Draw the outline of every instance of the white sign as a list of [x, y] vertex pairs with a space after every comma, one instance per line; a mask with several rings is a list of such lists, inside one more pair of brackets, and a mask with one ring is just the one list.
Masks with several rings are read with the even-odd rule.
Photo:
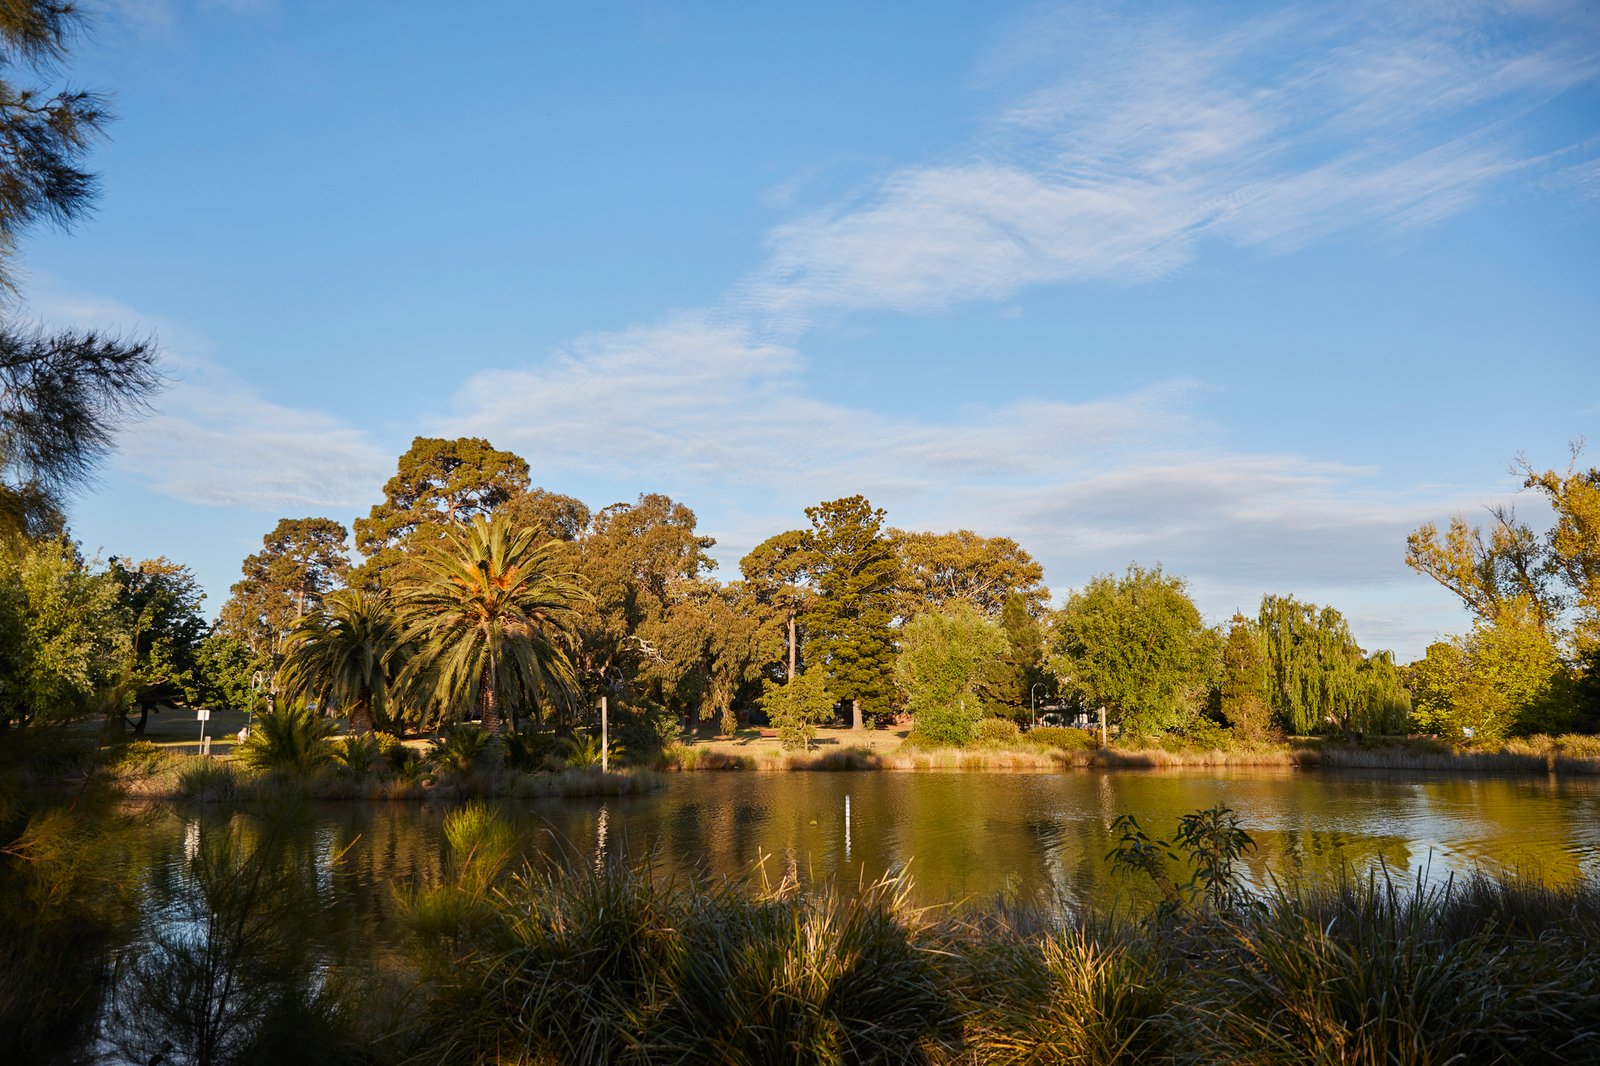
[[210, 709], [199, 709], [197, 712], [197, 720], [201, 722], [209, 721], [210, 715]]

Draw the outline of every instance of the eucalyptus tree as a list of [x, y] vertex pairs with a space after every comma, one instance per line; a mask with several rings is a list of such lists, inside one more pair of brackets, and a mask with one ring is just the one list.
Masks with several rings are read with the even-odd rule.
[[262, 550], [247, 557], [242, 564], [243, 578], [232, 586], [230, 598], [220, 612], [219, 629], [248, 643], [254, 651], [271, 659], [277, 656], [283, 636], [303, 617], [320, 609], [324, 598], [342, 585], [350, 572], [347, 529], [340, 523], [320, 516], [295, 519], [283, 518], [263, 538]]
[[998, 618], [1009, 596], [1020, 594], [1031, 612], [1040, 611], [1049, 594], [1043, 583], [1044, 569], [1015, 541], [1006, 537], [986, 537], [965, 529], [942, 533], [889, 530], [887, 534], [895, 540], [901, 567], [895, 609], [900, 618], [908, 619], [929, 610], [938, 610], [956, 602], [966, 602], [991, 618]]
[[787, 660], [784, 670], [785, 680], [793, 680], [798, 674], [800, 634], [800, 618], [815, 591], [810, 582], [809, 566], [809, 533], [801, 530], [791, 530], [769, 537], [750, 551], [740, 562], [745, 588], [755, 605], [782, 620], [787, 632]]
[[715, 566], [707, 552], [716, 542], [698, 531], [695, 511], [664, 494], [643, 494], [633, 503], [616, 503], [594, 513], [587, 532], [577, 543], [556, 549], [582, 580], [590, 596], [577, 604], [578, 664], [586, 694], [666, 699], [673, 676], [666, 631], [679, 604], [699, 596], [706, 574]]
[[407, 561], [406, 546], [415, 539], [434, 540], [445, 530], [479, 516], [488, 516], [530, 488], [528, 462], [511, 452], [498, 449], [483, 438], [416, 438], [397, 462], [397, 472], [383, 485], [384, 500], [373, 506], [367, 516], [354, 521], [355, 546], [365, 558], [358, 580], [366, 584], [392, 583], [388, 572]]
[[385, 595], [358, 589], [343, 589], [329, 596], [320, 611], [302, 618], [284, 641], [285, 658], [278, 674], [278, 689], [290, 698], [302, 697], [335, 702], [348, 709], [351, 733], [364, 733], [377, 729], [398, 735], [404, 731], [396, 682], [407, 653], [401, 621]]
[[574, 642], [578, 608], [589, 599], [574, 575], [558, 569], [556, 542], [539, 543], [533, 531], [513, 529], [507, 517], [475, 515], [469, 525], [443, 528], [440, 538], [413, 546], [416, 575], [398, 590], [407, 643], [413, 647], [400, 679], [442, 718], [466, 718], [476, 708], [486, 732], [497, 739], [508, 713], [514, 726], [518, 706], [530, 707], [538, 716], [572, 707], [578, 682], [569, 652]]

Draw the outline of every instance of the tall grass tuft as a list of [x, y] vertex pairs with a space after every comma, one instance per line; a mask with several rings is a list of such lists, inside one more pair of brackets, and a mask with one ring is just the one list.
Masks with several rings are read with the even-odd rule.
[[[1245, 920], [1202, 968], [1213, 980], [1193, 988], [1195, 1030], [1237, 1051], [1241, 1060], [1265, 1062], [1444, 1063], [1593, 1062], [1600, 1058], [1600, 953], [1592, 936], [1574, 942], [1562, 919], [1543, 907], [1549, 896], [1480, 882], [1464, 892], [1454, 884], [1402, 890], [1386, 879], [1373, 878], [1303, 895], [1280, 894], [1268, 901], [1263, 917]], [[1514, 929], [1522, 919], [1532, 919], [1519, 936]]]

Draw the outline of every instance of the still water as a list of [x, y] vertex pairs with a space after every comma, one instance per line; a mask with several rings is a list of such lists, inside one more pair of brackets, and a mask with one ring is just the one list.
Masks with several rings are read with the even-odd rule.
[[[1384, 870], [1401, 882], [1436, 881], [1477, 869], [1535, 875], [1558, 883], [1600, 873], [1600, 781], [1527, 776], [1465, 777], [1339, 772], [1220, 772], [1213, 774], [1116, 771], [1055, 774], [951, 773], [702, 773], [669, 776], [665, 789], [645, 796], [500, 803], [497, 808], [515, 823], [526, 854], [560, 855], [577, 862], [626, 857], [668, 874], [834, 881], [846, 888], [888, 874], [909, 874], [917, 903], [988, 903], [997, 898], [1103, 907], [1131, 891], [1105, 861], [1114, 842], [1109, 823], [1120, 813], [1131, 813], [1152, 836], [1171, 836], [1182, 813], [1218, 805], [1231, 807], [1259, 846], [1248, 862], [1252, 882], [1329, 880], [1346, 871]], [[304, 850], [328, 858], [329, 882], [341, 897], [382, 912], [390, 887], [433, 883], [442, 870], [444, 807], [404, 803], [313, 806], [292, 820]], [[147, 827], [170, 862], [180, 861], [202, 833], [245, 815], [214, 809], [204, 814], [162, 812]]]

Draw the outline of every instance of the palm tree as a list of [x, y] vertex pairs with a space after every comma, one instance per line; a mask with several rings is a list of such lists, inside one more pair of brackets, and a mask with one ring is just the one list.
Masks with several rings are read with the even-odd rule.
[[303, 617], [286, 639], [286, 656], [278, 675], [279, 686], [287, 696], [334, 700], [349, 707], [351, 733], [371, 732], [375, 724], [386, 731], [395, 731], [399, 721], [391, 711], [396, 691], [395, 680], [406, 656], [401, 623], [385, 597], [352, 587], [330, 595], [319, 612]]
[[573, 702], [577, 680], [567, 651], [574, 639], [575, 605], [589, 598], [569, 574], [558, 572], [554, 564], [559, 542], [535, 543], [535, 530], [514, 530], [502, 514], [489, 519], [475, 517], [470, 526], [457, 526], [416, 551], [421, 574], [403, 593], [407, 640], [416, 648], [403, 677], [446, 715], [455, 718], [476, 707], [489, 737], [497, 739], [501, 729], [508, 698], [564, 709]]

